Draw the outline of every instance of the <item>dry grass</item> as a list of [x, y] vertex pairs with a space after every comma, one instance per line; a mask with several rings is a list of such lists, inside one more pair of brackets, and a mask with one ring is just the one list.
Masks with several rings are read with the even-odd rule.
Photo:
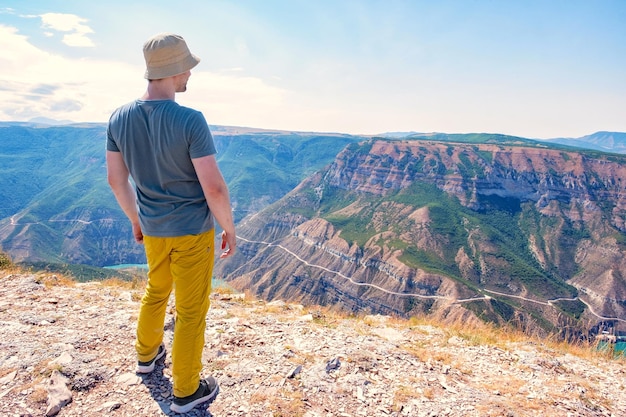
[[41, 273], [36, 278], [37, 282], [44, 284], [48, 288], [59, 286], [68, 287], [72, 287], [76, 285], [76, 280], [70, 276], [68, 276], [61, 274], [57, 274]]
[[230, 295], [235, 293], [234, 289], [230, 287], [222, 286], [212, 286], [212, 294], [219, 295]]
[[615, 357], [612, 351], [599, 349], [596, 341], [583, 341], [575, 342], [560, 340], [553, 336], [544, 337], [528, 335], [517, 329], [510, 326], [500, 327], [493, 324], [480, 322], [468, 323], [462, 321], [450, 322], [443, 322], [437, 318], [426, 316], [417, 316], [408, 320], [396, 319], [389, 320], [388, 325], [403, 326], [422, 334], [430, 334], [427, 329], [433, 328], [441, 331], [446, 340], [453, 336], [459, 337], [471, 345], [478, 346], [492, 346], [507, 350], [513, 345], [522, 344], [531, 344], [538, 349], [543, 349], [553, 354], [568, 354], [591, 361], [603, 361], [610, 360], [626, 364], [626, 356]]
[[423, 391], [422, 395], [426, 398], [430, 400], [433, 400], [436, 396], [436, 390], [432, 387], [426, 387]]
[[265, 409], [270, 412], [272, 417], [301, 417], [305, 415], [306, 409], [303, 399], [303, 395], [301, 391], [297, 389], [292, 389], [289, 385], [279, 389], [274, 386], [263, 386], [253, 394], [250, 399], [250, 403], [255, 404], [262, 404]]
[[226, 359], [216, 358], [209, 360], [204, 364], [205, 369], [210, 372], [215, 371], [222, 371], [230, 364], [230, 360]]
[[[24, 392], [28, 393], [28, 400], [38, 404], [45, 404], [48, 399], [48, 392], [41, 380], [32, 380], [27, 383], [15, 386], [12, 390], [15, 392]], [[20, 413], [15, 415], [21, 415]]]
[[305, 415], [306, 411], [304, 404], [301, 399], [286, 399], [274, 398], [267, 404], [267, 408], [272, 412], [272, 417], [301, 417]]
[[44, 404], [47, 402], [48, 398], [48, 393], [46, 389], [46, 388], [41, 385], [38, 385], [33, 388], [33, 392], [29, 395], [29, 400], [30, 400], [38, 404]]
[[349, 318], [350, 316], [344, 313], [339, 312], [329, 307], [316, 306], [308, 308], [308, 314], [311, 314], [313, 318], [313, 323], [314, 323], [323, 327], [336, 328], [340, 322]]
[[101, 281], [101, 285], [105, 287], [121, 288], [129, 290], [142, 290], [146, 287], [147, 279], [143, 277], [137, 276], [133, 276], [133, 280], [124, 280], [116, 277], [108, 279]]
[[508, 375], [506, 377], [502, 376], [500, 377], [494, 376], [487, 381], [481, 383], [481, 386], [489, 392], [496, 393], [501, 396], [512, 397], [519, 395], [519, 394], [528, 381]]
[[612, 408], [610, 402], [603, 396], [598, 392], [597, 387], [593, 383], [593, 381], [586, 380], [582, 380], [578, 382], [578, 385], [580, 393], [579, 397], [581, 401], [587, 405], [591, 409], [595, 409], [599, 405], [603, 407], [608, 409]]
[[553, 350], [563, 354], [568, 354], [594, 362], [610, 360], [615, 361], [622, 364], [626, 364], [626, 356], [615, 357], [611, 349], [599, 349], [597, 341], [588, 341], [572, 342], [552, 340], [544, 343], [545, 348]]
[[420, 398], [421, 394], [414, 387], [402, 385], [394, 392], [393, 404], [394, 402], [394, 408], [398, 411], [400, 410], [402, 405], [408, 403], [412, 399], [416, 399]]

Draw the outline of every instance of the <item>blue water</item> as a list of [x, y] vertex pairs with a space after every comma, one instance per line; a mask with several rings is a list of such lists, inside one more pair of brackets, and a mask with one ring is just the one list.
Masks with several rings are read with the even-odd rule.
[[116, 269], [114, 270], [121, 269], [128, 269], [135, 268], [148, 270], [148, 265], [146, 264], [119, 264], [121, 265], [106, 266], [103, 268], [110, 269]]
[[626, 356], [626, 341], [618, 341], [615, 343], [609, 343], [605, 341], [600, 341], [596, 349], [604, 351], [608, 349], [613, 349], [614, 357], [622, 356]]

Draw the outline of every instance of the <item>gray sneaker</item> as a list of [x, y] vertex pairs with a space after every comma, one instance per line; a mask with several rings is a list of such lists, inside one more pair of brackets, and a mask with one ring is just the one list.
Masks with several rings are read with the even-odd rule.
[[138, 364], [136, 372], [141, 374], [145, 374], [150, 373], [154, 370], [156, 361], [164, 356], [166, 352], [163, 342], [159, 347], [157, 354], [152, 360], [144, 362], [138, 360]]
[[171, 411], [178, 413], [185, 413], [191, 410], [198, 405], [205, 402], [209, 402], [208, 406], [215, 398], [219, 392], [219, 386], [216, 379], [210, 376], [205, 379], [201, 379], [199, 387], [194, 394], [186, 397], [178, 397], [174, 396], [173, 402], [170, 407]]

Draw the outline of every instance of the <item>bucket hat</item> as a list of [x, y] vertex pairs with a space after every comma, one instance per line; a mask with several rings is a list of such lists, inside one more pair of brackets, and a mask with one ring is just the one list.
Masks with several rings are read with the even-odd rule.
[[144, 78], [149, 79], [160, 79], [181, 74], [194, 67], [200, 62], [200, 58], [192, 54], [189, 50], [185, 41], [181, 36], [171, 33], [161, 33], [154, 36], [144, 43], [143, 50], [146, 66]]

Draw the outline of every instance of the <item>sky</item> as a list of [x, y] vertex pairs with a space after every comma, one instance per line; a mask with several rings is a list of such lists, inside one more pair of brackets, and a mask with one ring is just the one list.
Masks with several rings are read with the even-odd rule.
[[187, 91], [176, 95], [176, 102], [202, 111], [209, 124], [309, 132], [329, 132], [370, 135], [386, 132], [496, 133], [533, 138], [579, 137], [599, 131], [626, 132], [626, 0], [238, 0], [161, 1], [129, 0], [88, 1], [0, 0], [0, 121], [27, 121], [37, 117], [78, 122], [106, 122], [114, 109], [141, 96], [146, 89], [142, 44], [156, 33], [169, 32], [181, 35], [201, 62], [192, 72]]

